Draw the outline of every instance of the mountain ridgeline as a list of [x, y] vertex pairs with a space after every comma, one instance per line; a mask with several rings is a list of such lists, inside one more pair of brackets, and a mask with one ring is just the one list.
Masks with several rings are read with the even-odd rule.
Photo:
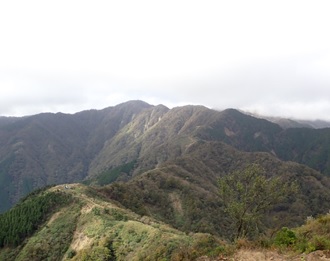
[[[105, 256], [110, 260], [162, 260], [184, 260], [206, 254], [215, 255], [223, 251], [217, 238], [230, 239], [233, 233], [231, 221], [220, 198], [218, 179], [228, 174], [241, 170], [252, 164], [257, 164], [265, 170], [267, 178], [278, 177], [284, 182], [297, 184], [297, 191], [275, 205], [266, 213], [258, 226], [258, 231], [275, 231], [285, 226], [293, 227], [301, 225], [309, 217], [327, 213], [330, 208], [330, 128], [316, 129], [290, 121], [290, 127], [281, 125], [231, 109], [220, 111], [212, 110], [202, 106], [186, 106], [170, 109], [162, 105], [154, 106], [141, 101], [131, 101], [101, 110], [84, 111], [75, 114], [45, 113], [27, 117], [13, 118], [0, 117], [0, 213], [1, 228], [0, 233], [0, 259], [11, 260], [42, 260], [49, 258], [81, 260]], [[61, 185], [37, 191], [24, 198], [31, 191], [52, 184], [64, 184], [75, 183], [71, 185]], [[158, 243], [164, 239], [164, 245]], [[181, 252], [186, 249], [192, 252]]]
[[[140, 174], [181, 158], [192, 159], [190, 154], [203, 151], [205, 147], [213, 148], [228, 145], [231, 150], [226, 157], [233, 157], [233, 161], [224, 166], [219, 162], [215, 171], [215, 177], [231, 171], [241, 164], [242, 159], [231, 156], [235, 152], [248, 153], [265, 152], [264, 157], [271, 157], [271, 161], [293, 161], [309, 167], [326, 177], [330, 175], [330, 129], [294, 128], [285, 129], [276, 124], [266, 120], [253, 117], [232, 109], [217, 111], [201, 106], [186, 106], [169, 109], [162, 105], [153, 106], [141, 101], [132, 101], [101, 110], [84, 111], [74, 114], [46, 113], [20, 118], [0, 118], [0, 199], [0, 211], [7, 210], [22, 197], [34, 189], [51, 184], [72, 183], [95, 178], [99, 175], [107, 176], [107, 173], [112, 173], [114, 168], [134, 162], [134, 167], [129, 171], [117, 173], [118, 176], [107, 178], [112, 181], [118, 180], [127, 181]], [[207, 152], [209, 157], [203, 159], [198, 157], [197, 161], [204, 165], [206, 161], [220, 161]], [[277, 172], [276, 168], [270, 171]]]

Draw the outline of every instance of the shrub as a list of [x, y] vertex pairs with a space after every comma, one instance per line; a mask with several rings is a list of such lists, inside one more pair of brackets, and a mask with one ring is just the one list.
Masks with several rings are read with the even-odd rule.
[[316, 250], [325, 250], [330, 249], [330, 239], [324, 236], [315, 235], [311, 240], [311, 244], [315, 249]]
[[287, 227], [283, 227], [280, 231], [278, 231], [275, 237], [274, 242], [276, 245], [281, 246], [285, 246], [287, 247], [292, 245], [296, 242], [297, 238], [294, 232], [288, 228]]

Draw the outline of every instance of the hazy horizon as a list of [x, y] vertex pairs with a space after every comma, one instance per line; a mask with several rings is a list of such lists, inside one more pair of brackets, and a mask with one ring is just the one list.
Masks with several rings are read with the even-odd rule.
[[56, 112], [71, 113], [91, 109], [100, 109], [131, 100], [142, 100], [152, 104], [163, 104], [170, 107], [192, 104], [220, 110], [233, 108], [269, 116], [311, 120], [315, 119], [330, 120], [330, 36], [327, 32], [330, 19], [328, 12], [329, 2], [322, 0], [314, 2], [302, 0], [268, 2], [259, 0], [245, 1], [168, 1], [164, 2], [148, 1], [122, 1], [118, 2], [100, 1], [61, 1], [52, 2], [31, 0], [33, 1], [9, 1], [0, 3], [0, 31], [2, 38], [0, 42], [0, 115], [7, 116], [31, 115], [43, 112]]

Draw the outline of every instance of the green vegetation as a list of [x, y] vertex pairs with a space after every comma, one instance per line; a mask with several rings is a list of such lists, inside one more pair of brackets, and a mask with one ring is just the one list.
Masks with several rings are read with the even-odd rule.
[[311, 252], [317, 250], [330, 250], [330, 214], [326, 214], [318, 217], [314, 219], [315, 218], [308, 218], [305, 224], [295, 230], [297, 237], [297, 239], [294, 245], [294, 248], [301, 252]]
[[70, 245], [72, 241], [73, 234], [76, 228], [76, 220], [80, 213], [80, 206], [70, 206], [69, 208], [61, 210], [55, 218], [50, 224], [43, 226], [41, 230], [37, 232], [34, 237], [30, 239], [20, 252], [16, 259], [17, 261], [24, 260], [33, 260], [37, 261], [48, 260], [59, 260], [63, 257]]
[[280, 246], [287, 246], [285, 247], [291, 246], [296, 242], [297, 238], [295, 233], [290, 229], [286, 227], [284, 227], [279, 231], [277, 232], [274, 241], [275, 245]]
[[[195, 260], [202, 256], [216, 258], [231, 255], [239, 248], [246, 246], [250, 248], [266, 247], [279, 250], [283, 253], [302, 252], [307, 253], [317, 250], [330, 250], [330, 214], [308, 219], [305, 225], [295, 228], [284, 227], [272, 236], [266, 237], [267, 233], [260, 236], [256, 234], [253, 242], [241, 238], [232, 243], [228, 243], [209, 233], [194, 233], [187, 228], [195, 227], [193, 223], [188, 225], [183, 221], [186, 213], [193, 216], [188, 222], [197, 221], [204, 216], [198, 216], [194, 209], [200, 209], [199, 202], [189, 201], [183, 196], [178, 194], [179, 190], [185, 193], [193, 188], [177, 178], [159, 175], [154, 181], [160, 182], [163, 191], [170, 192], [169, 202], [176, 211], [172, 212], [174, 220], [181, 220], [182, 226], [186, 226], [188, 234], [175, 229], [146, 215], [142, 216], [116, 205], [114, 201], [105, 199], [105, 189], [89, 187], [79, 184], [70, 185], [68, 189], [62, 190], [63, 186], [53, 188], [41, 189], [30, 194], [11, 210], [0, 216], [4, 220], [11, 220], [10, 229], [1, 228], [2, 236], [9, 231], [20, 231], [20, 224], [26, 224], [30, 221], [35, 225], [35, 229], [31, 231], [20, 241], [13, 241], [9, 245], [8, 240], [16, 235], [9, 232], [5, 238], [7, 243], [0, 248], [0, 260], [16, 260], [20, 261], [35, 260], [64, 260], [68, 261], [89, 260], [130, 260], [134, 261], [143, 260]], [[260, 189], [261, 185], [265, 191], [265, 180], [272, 184], [263, 174], [260, 167], [255, 164], [239, 172], [241, 176], [239, 188], [249, 180], [254, 184], [253, 189]], [[147, 202], [155, 203], [153, 194], [143, 194], [150, 197]], [[200, 202], [206, 202], [206, 198], [202, 198]], [[32, 214], [42, 212], [42, 216]], [[21, 219], [15, 218], [19, 212]], [[231, 178], [234, 173], [225, 176]], [[120, 188], [117, 183], [117, 193]], [[106, 192], [113, 194], [114, 190]], [[31, 213], [26, 208], [32, 208]]]
[[[141, 215], [149, 215], [156, 219], [163, 221], [185, 232], [191, 232], [211, 233], [215, 235], [219, 235], [224, 232], [225, 228], [222, 222], [219, 222], [219, 216], [223, 216], [222, 210], [219, 208], [220, 202], [214, 194], [203, 190], [197, 189], [195, 185], [187, 181], [186, 173], [180, 173], [180, 169], [176, 169], [171, 172], [165, 173], [161, 171], [154, 171], [141, 176], [133, 182], [125, 183], [115, 183], [105, 187], [97, 188], [105, 197], [118, 201], [126, 207]], [[171, 173], [176, 173], [176, 177]], [[182, 174], [183, 177], [178, 177]]]
[[[136, 108], [127, 106], [71, 115], [44, 115], [25, 118], [25, 123], [11, 126], [11, 131], [0, 129], [6, 135], [1, 138], [0, 154], [4, 156], [0, 160], [0, 211], [10, 207], [13, 202], [30, 190], [47, 182], [63, 183], [82, 181], [89, 174], [95, 178], [85, 183], [96, 185], [88, 187], [74, 183], [69, 189], [61, 190], [54, 188], [37, 190], [21, 200], [17, 206], [0, 216], [0, 260], [193, 260], [203, 255], [215, 257], [221, 254], [228, 254], [238, 241], [251, 240], [283, 250], [309, 252], [319, 249], [329, 249], [328, 216], [319, 216], [301, 227], [307, 215], [317, 216], [330, 208], [330, 178], [326, 175], [330, 169], [329, 150], [330, 130], [284, 129], [266, 121], [247, 116], [235, 110], [220, 112], [192, 106], [170, 110], [155, 110], [152, 106], [137, 104]], [[284, 162], [279, 159], [292, 160], [309, 165], [313, 169], [291, 162]], [[219, 238], [236, 242], [226, 245]], [[299, 192], [296, 188], [294, 180], [299, 184]]]
[[0, 213], [10, 208], [11, 207], [10, 196], [9, 198], [10, 192], [15, 189], [14, 188], [12, 182], [13, 182], [13, 178], [9, 175], [8, 174], [10, 171], [11, 164], [13, 163], [15, 159], [15, 155], [11, 155], [9, 156], [8, 156], [0, 162], [0, 200], [1, 198], [0, 205]]
[[266, 212], [274, 207], [278, 203], [284, 200], [289, 195], [295, 192], [296, 190], [294, 183], [285, 182], [278, 177], [268, 178], [266, 177], [263, 169], [259, 165], [253, 164], [240, 171], [236, 171], [219, 179], [219, 191], [222, 202], [225, 207], [225, 211], [232, 221], [232, 235], [234, 240], [243, 237], [252, 237], [259, 233], [258, 228]]
[[68, 203], [72, 198], [66, 194], [58, 192], [50, 192], [44, 191], [41, 195], [33, 193], [20, 202], [19, 204], [9, 211], [0, 215], [0, 247], [9, 246], [16, 246], [22, 243], [24, 239], [32, 235], [38, 228], [41, 223], [45, 221], [48, 216], [62, 206]]
[[[43, 211], [44, 215], [43, 219], [35, 219], [36, 229], [25, 236], [24, 240], [20, 241], [15, 245], [10, 245], [0, 248], [0, 260], [16, 260], [20, 261], [33, 260], [125, 260], [193, 260], [203, 255], [214, 257], [227, 252], [226, 244], [210, 234], [194, 233], [187, 234], [166, 225], [146, 216], [140, 216], [134, 213], [118, 207], [112, 203], [104, 199], [104, 197], [91, 187], [86, 187], [80, 184], [75, 184], [64, 190], [62, 186], [45, 190], [41, 189], [29, 195], [10, 211], [2, 215], [9, 217], [15, 216], [13, 211], [19, 209], [22, 214], [27, 206], [38, 210], [37, 206], [44, 206]], [[20, 224], [19, 220], [12, 220], [16, 225]], [[23, 219], [28, 219], [26, 215], [22, 215]]]
[[109, 249], [109, 248], [102, 246], [96, 246], [89, 250], [84, 250], [79, 256], [79, 260], [84, 261], [109, 261], [116, 260], [116, 256], [115, 258]]
[[301, 128], [297, 129], [288, 129], [280, 135], [279, 140], [275, 145], [275, 149], [276, 153], [281, 159], [285, 160], [289, 160], [301, 163], [306, 165], [312, 168], [317, 170], [326, 175], [330, 175], [330, 159], [329, 155], [330, 139], [330, 134], [329, 129], [316, 129]]
[[[229, 174], [237, 170], [243, 170], [253, 162], [258, 163], [265, 170], [261, 176], [264, 183], [274, 182], [272, 189], [281, 191], [287, 185], [292, 191], [286, 194], [280, 194], [278, 199], [273, 201], [270, 208], [259, 206], [260, 211], [255, 219], [250, 222], [255, 222], [252, 229], [246, 222], [249, 230], [247, 236], [253, 238], [269, 229], [276, 230], [284, 226], [289, 227], [295, 227], [303, 224], [306, 216], [322, 214], [330, 205], [330, 201], [327, 178], [309, 168], [293, 163], [283, 163], [269, 154], [261, 153], [244, 153], [234, 150], [223, 144], [206, 143], [197, 144], [198, 148], [187, 156], [178, 158], [174, 161], [161, 164], [158, 168], [136, 176], [128, 182], [116, 182], [106, 186], [96, 188], [105, 198], [115, 200], [132, 211], [141, 215], [147, 215], [167, 223], [182, 231], [208, 233], [227, 239], [233, 240], [236, 236], [236, 229], [233, 220], [225, 209], [225, 205], [220, 196], [218, 182], [219, 178], [227, 176], [223, 171], [230, 168]], [[262, 193], [267, 193], [267, 185], [260, 190], [254, 196], [262, 200]], [[246, 213], [245, 220], [251, 217], [251, 213]], [[265, 204], [269, 199], [267, 194]], [[238, 182], [233, 182], [235, 186]]]
[[101, 186], [109, 184], [117, 180], [121, 174], [126, 173], [124, 174], [130, 175], [133, 170], [134, 170], [136, 163], [136, 161], [132, 161], [130, 162], [114, 168], [110, 170], [102, 172], [102, 173], [95, 178], [95, 181], [91, 180], [92, 181], [87, 181], [87, 183], [94, 183], [97, 185], [101, 185]]
[[[282, 253], [286, 253], [291, 255], [295, 255], [303, 253], [308, 254], [318, 250], [330, 252], [330, 213], [323, 215], [316, 218], [308, 217], [306, 221], [303, 225], [299, 227], [293, 228], [284, 227], [279, 230], [272, 236], [266, 236], [264, 235], [259, 238], [257, 238], [253, 241], [245, 242], [245, 245], [248, 245], [249, 248], [260, 248], [268, 249], [270, 248], [275, 249]], [[304, 260], [310, 260], [308, 259], [301, 259]]]

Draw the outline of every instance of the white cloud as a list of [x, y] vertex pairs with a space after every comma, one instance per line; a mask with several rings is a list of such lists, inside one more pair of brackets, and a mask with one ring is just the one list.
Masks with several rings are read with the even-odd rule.
[[23, 115], [45, 111], [57, 111], [72, 112], [92, 108], [101, 108], [131, 99], [142, 99], [152, 103], [163, 103], [169, 106], [181, 105], [185, 103], [200, 104], [217, 108], [235, 107], [261, 111], [270, 114], [280, 114], [297, 117], [304, 116], [311, 118], [330, 118], [325, 114], [330, 98], [330, 36], [327, 32], [330, 21], [327, 1], [254, 1], [138, 1], [53, 1], [8, 1], [0, 3], [0, 33], [2, 37], [0, 44], [0, 115]]

